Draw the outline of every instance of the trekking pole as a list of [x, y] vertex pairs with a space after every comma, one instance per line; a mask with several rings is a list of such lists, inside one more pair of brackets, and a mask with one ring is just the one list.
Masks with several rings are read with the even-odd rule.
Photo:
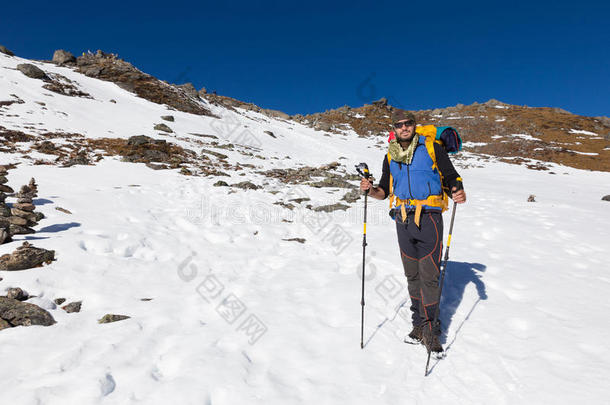
[[[361, 337], [360, 344], [362, 350], [363, 348], [364, 317], [364, 311], [365, 301], [364, 297], [365, 289], [365, 249], [367, 244], [366, 241], [366, 232], [367, 210], [367, 199], [369, 190], [366, 190], [364, 194], [364, 218], [363, 237], [362, 248], [363, 246], [362, 263], [362, 283], [361, 306]], [[366, 164], [367, 163], [361, 163], [355, 167], [359, 174], [363, 177], [367, 179], [372, 176], [371, 175]]]
[[[434, 316], [432, 325], [435, 328], [437, 324], [440, 311], [440, 301], [441, 299], [445, 273], [448, 261], [449, 253], [454, 222], [456, 210], [457, 203], [453, 203], [452, 213], [449, 231], [448, 235], [448, 239], [444, 257], [442, 265], [442, 269], [440, 279], [439, 291], [438, 298], [438, 304]], [[431, 353], [432, 351], [428, 350], [426, 366], [425, 375], [426, 377], [428, 374], [428, 370]]]

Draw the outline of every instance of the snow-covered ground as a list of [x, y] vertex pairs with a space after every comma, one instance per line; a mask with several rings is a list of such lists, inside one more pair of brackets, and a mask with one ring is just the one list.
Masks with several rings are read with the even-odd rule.
[[[234, 156], [257, 167], [243, 176], [233, 172], [228, 182], [248, 179], [266, 188], [253, 191], [211, 186], [220, 178], [184, 176], [169, 170], [154, 171], [141, 164], [129, 164], [108, 157], [94, 166], [33, 166], [25, 162], [9, 172], [9, 184], [15, 188], [35, 177], [40, 188], [36, 207], [46, 215], [34, 234], [0, 246], [0, 254], [11, 252], [24, 240], [57, 252], [57, 260], [49, 266], [22, 271], [1, 273], [0, 292], [17, 286], [38, 297], [29, 300], [48, 309], [58, 323], [49, 327], [18, 327], [0, 331], [0, 403], [23, 404], [403, 404], [472, 404], [607, 403], [606, 381], [610, 376], [610, 353], [607, 347], [610, 278], [605, 270], [610, 204], [599, 199], [608, 192], [610, 174], [549, 165], [551, 173], [493, 161], [478, 161], [475, 154], [460, 162], [469, 202], [458, 207], [442, 305], [446, 359], [431, 362], [431, 375], [424, 377], [425, 349], [401, 343], [409, 329], [406, 288], [394, 228], [387, 214], [387, 201], [368, 201], [365, 349], [360, 349], [360, 282], [363, 200], [346, 211], [319, 213], [304, 208], [305, 202], [292, 211], [273, 203], [308, 196], [313, 206], [337, 202], [347, 190], [286, 185], [253, 172], [266, 168], [328, 163], [338, 159], [350, 170], [356, 162], [367, 161], [373, 174], [380, 176], [384, 151], [374, 147], [378, 139], [350, 135], [329, 137], [304, 126], [251, 113], [241, 115], [213, 107], [223, 121], [171, 111], [177, 122], [169, 123], [180, 140], [156, 133], [151, 127], [167, 109], [131, 95], [115, 86], [45, 64], [42, 68], [59, 70], [95, 97], [94, 101], [57, 96], [44, 98], [39, 83], [11, 69], [18, 61], [0, 54], [0, 101], [17, 94], [26, 103], [11, 105], [7, 110], [18, 117], [1, 117], [0, 126], [21, 130], [28, 122], [43, 123], [40, 128], [82, 133], [92, 137], [144, 134], [189, 146], [189, 133], [225, 134], [227, 141], [238, 143], [235, 135], [250, 130], [264, 159]], [[68, 314], [52, 303], [58, 297], [83, 301], [81, 312]], [[127, 314], [132, 318], [111, 324], [96, 323], [106, 313]], [[23, 161], [20, 155], [3, 154], [0, 164]], [[36, 101], [44, 100], [47, 110], [41, 110]], [[282, 239], [305, 238], [304, 244]], [[277, 138], [264, 135], [263, 130], [272, 130]], [[227, 123], [237, 129], [223, 132]], [[534, 193], [536, 202], [526, 201]]]

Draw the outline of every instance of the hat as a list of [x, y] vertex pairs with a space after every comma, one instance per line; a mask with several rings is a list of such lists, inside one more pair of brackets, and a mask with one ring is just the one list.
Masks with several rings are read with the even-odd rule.
[[405, 120], [410, 120], [414, 122], [415, 123], [417, 122], [414, 114], [408, 111], [398, 109], [394, 109], [392, 112], [391, 118], [393, 123], [394, 123]]

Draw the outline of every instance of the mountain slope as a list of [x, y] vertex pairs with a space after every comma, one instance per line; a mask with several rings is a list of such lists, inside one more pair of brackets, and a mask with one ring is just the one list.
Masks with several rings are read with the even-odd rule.
[[[88, 77], [69, 68], [0, 55], [0, 100], [22, 100], [2, 107], [0, 123], [5, 141], [0, 164], [18, 164], [8, 175], [10, 185], [24, 184], [35, 176], [40, 188], [36, 207], [46, 215], [34, 234], [0, 246], [0, 253], [9, 253], [24, 240], [58, 252], [52, 265], [18, 272], [1, 272], [0, 290], [18, 286], [35, 296], [28, 301], [48, 309], [58, 323], [49, 327], [20, 327], [0, 330], [0, 355], [7, 366], [0, 371], [0, 402], [23, 404], [107, 403], [182, 404], [412, 403], [604, 403], [610, 356], [604, 342], [609, 327], [602, 321], [610, 308], [605, 294], [610, 281], [604, 270], [609, 203], [601, 200], [610, 182], [610, 174], [542, 162], [550, 170], [538, 171], [467, 151], [456, 161], [468, 193], [468, 203], [458, 207], [444, 296], [442, 317], [447, 358], [433, 363], [431, 375], [424, 377], [425, 349], [401, 343], [409, 328], [406, 289], [393, 225], [387, 214], [387, 201], [368, 201], [365, 350], [359, 348], [363, 199], [351, 203], [341, 199], [357, 185], [352, 164], [366, 160], [377, 177], [385, 151], [385, 135], [360, 136], [353, 129], [329, 136], [297, 122], [200, 100], [211, 115], [188, 114], [141, 98], [111, 82]], [[14, 70], [19, 63], [34, 63], [49, 74], [59, 73], [92, 98], [65, 96], [42, 89], [45, 83]], [[58, 297], [83, 301], [81, 312], [68, 314], [52, 302]], [[109, 325], [95, 322], [108, 312], [132, 317]], [[173, 146], [159, 151], [147, 138], [127, 139], [140, 134]], [[61, 151], [55, 154], [38, 151], [45, 140]], [[345, 210], [316, 211], [310, 208], [344, 204]], [[171, 127], [173, 134], [152, 129], [161, 122]], [[147, 149], [124, 149], [144, 140]], [[169, 170], [153, 170], [145, 165], [166, 165]], [[248, 180], [259, 189], [237, 185]], [[233, 187], [214, 187], [221, 179]], [[142, 163], [125, 162], [138, 154]], [[174, 122], [159, 118], [171, 114]], [[526, 202], [531, 193], [538, 202]]]

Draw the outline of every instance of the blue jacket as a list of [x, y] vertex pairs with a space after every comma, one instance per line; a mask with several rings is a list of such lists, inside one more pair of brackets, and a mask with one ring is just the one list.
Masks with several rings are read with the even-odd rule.
[[[425, 136], [420, 136], [411, 164], [400, 163], [392, 160], [389, 166], [393, 181], [393, 192], [396, 197], [402, 200], [413, 199], [420, 200], [424, 200], [433, 195], [443, 196], [443, 192], [440, 174], [436, 168], [432, 170], [433, 161], [429, 154], [425, 145]], [[435, 207], [423, 205], [425, 209], [442, 211], [440, 207]], [[408, 205], [404, 208], [410, 209], [414, 209], [415, 205]]]

